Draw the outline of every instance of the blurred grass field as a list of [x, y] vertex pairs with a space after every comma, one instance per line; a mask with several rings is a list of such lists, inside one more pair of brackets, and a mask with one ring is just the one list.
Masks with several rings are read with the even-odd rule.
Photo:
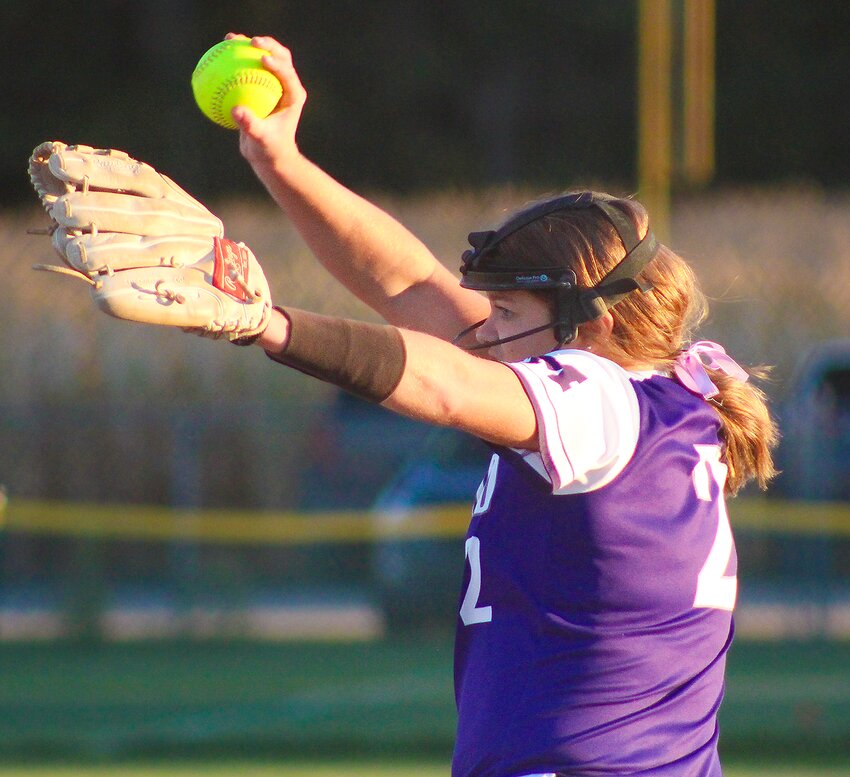
[[[0, 776], [92, 775], [184, 777], [231, 774], [328, 777], [332, 775], [422, 777], [448, 773], [455, 723], [451, 679], [451, 636], [447, 633], [363, 643], [178, 643], [0, 645]], [[730, 654], [727, 697], [721, 712], [721, 747], [728, 777], [760, 777], [768, 775], [850, 775], [850, 642], [763, 642], [738, 641]]]
[[385, 777], [444, 777], [449, 772], [446, 764], [413, 764], [405, 762], [376, 763], [372, 762], [341, 762], [258, 763], [239, 761], [210, 763], [93, 766], [80, 766], [20, 767], [0, 768], [0, 777], [81, 777], [88, 774], [97, 777], [219, 777], [234, 775], [242, 777], [339, 777]]
[[[413, 763], [406, 761], [371, 762], [353, 761], [310, 761], [290, 763], [282, 762], [259, 763], [248, 761], [225, 762], [212, 763], [142, 764], [100, 766], [44, 766], [0, 767], [0, 777], [135, 777], [221, 777], [235, 775], [242, 777], [448, 777], [449, 765], [442, 763]], [[803, 763], [733, 764], [724, 767], [724, 777], [847, 777], [850, 773], [850, 766], [820, 764], [810, 766]]]

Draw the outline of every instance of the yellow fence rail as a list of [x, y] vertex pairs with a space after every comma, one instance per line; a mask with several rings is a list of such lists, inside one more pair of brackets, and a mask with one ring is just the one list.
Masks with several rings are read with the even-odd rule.
[[[83, 503], [11, 499], [4, 505], [0, 498], [0, 522], [5, 533], [44, 535], [110, 540], [191, 541], [215, 543], [300, 545], [318, 543], [346, 543], [462, 537], [470, 517], [470, 504], [454, 503], [392, 511], [346, 511], [309, 513], [204, 509], [199, 510], [137, 505]], [[804, 502], [750, 498], [739, 498], [730, 502], [730, 516], [734, 528], [770, 533], [850, 535], [850, 503]]]
[[4, 532], [121, 540], [186, 540], [216, 543], [297, 545], [301, 544], [371, 542], [381, 539], [418, 539], [463, 536], [469, 520], [470, 506], [451, 504], [393, 512], [378, 513], [357, 511], [302, 513], [228, 510], [194, 510], [150, 506], [10, 500], [3, 522]]

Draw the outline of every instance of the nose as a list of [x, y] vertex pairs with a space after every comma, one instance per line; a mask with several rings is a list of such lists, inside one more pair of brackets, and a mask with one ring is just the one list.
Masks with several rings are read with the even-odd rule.
[[492, 320], [492, 316], [489, 316], [480, 327], [476, 330], [475, 335], [476, 340], [480, 343], [489, 342], [498, 339], [498, 334]]

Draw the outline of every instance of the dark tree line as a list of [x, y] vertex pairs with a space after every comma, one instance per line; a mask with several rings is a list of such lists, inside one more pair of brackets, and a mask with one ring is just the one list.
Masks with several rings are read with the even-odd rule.
[[[560, 189], [578, 181], [615, 181], [631, 187], [635, 177], [636, 0], [462, 0], [452, 4], [425, 0], [228, 0], [95, 0], [70, 6], [67, 15], [49, 11], [55, 4], [3, 1], [0, 16], [4, 37], [5, 106], [0, 113], [3, 204], [24, 203], [29, 196], [24, 164], [33, 145], [47, 138], [123, 148], [167, 171], [200, 197], [259, 190], [237, 152], [235, 135], [211, 125], [195, 108], [188, 82], [199, 55], [230, 30], [271, 33], [290, 46], [310, 97], [298, 140], [307, 154], [352, 186], [400, 191], [513, 182]], [[791, 3], [778, 0], [717, 0], [717, 182], [804, 180], [836, 188], [850, 181], [849, 125], [845, 103], [850, 95], [850, 5], [836, 0]]]

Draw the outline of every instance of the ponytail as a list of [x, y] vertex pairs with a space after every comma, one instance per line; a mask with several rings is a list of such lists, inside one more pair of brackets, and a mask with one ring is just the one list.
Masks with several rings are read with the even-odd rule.
[[727, 466], [727, 491], [734, 495], [749, 479], [755, 479], [763, 489], [774, 474], [771, 452], [777, 441], [777, 430], [767, 410], [766, 396], [750, 379], [766, 377], [767, 369], [762, 367], [748, 372], [730, 357], [722, 346], [712, 341], [702, 340], [680, 352], [674, 361], [672, 374], [685, 388], [711, 402], [719, 414], [721, 421], [720, 437], [724, 442], [724, 456]]
[[728, 468], [726, 491], [731, 495], [736, 494], [748, 481], [754, 480], [762, 490], [777, 473], [773, 463], [772, 452], [779, 439], [778, 429], [768, 410], [767, 399], [763, 391], [753, 383], [752, 378], [765, 379], [769, 370], [763, 367], [748, 369], [751, 379], [746, 383], [717, 371], [709, 370], [712, 381], [718, 389], [718, 394], [709, 400], [721, 417], [720, 436], [725, 448], [724, 461]]

